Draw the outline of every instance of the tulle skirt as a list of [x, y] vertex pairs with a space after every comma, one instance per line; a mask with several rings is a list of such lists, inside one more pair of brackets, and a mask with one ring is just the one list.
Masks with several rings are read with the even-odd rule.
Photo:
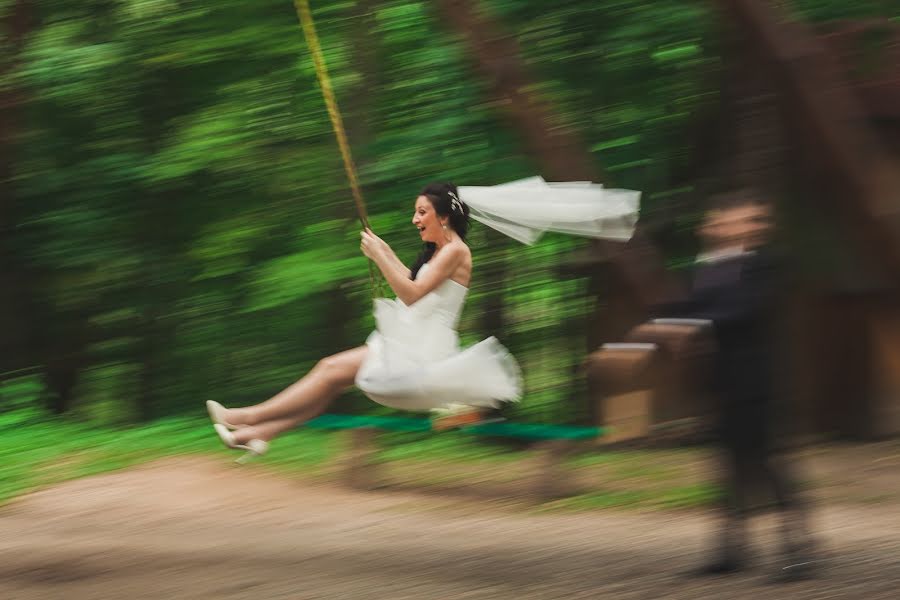
[[389, 407], [411, 411], [427, 411], [458, 404], [480, 407], [495, 407], [503, 402], [516, 401], [521, 397], [521, 373], [515, 358], [492, 336], [468, 348], [460, 349], [457, 332], [438, 313], [417, 311], [395, 300], [378, 299], [375, 304], [376, 330], [367, 338], [368, 353], [356, 377], [356, 385], [373, 401]]

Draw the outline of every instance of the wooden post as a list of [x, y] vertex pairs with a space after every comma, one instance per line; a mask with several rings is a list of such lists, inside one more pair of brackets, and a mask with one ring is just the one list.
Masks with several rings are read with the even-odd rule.
[[638, 389], [628, 392], [602, 397], [604, 420], [602, 427], [609, 432], [597, 438], [597, 444], [606, 445], [629, 440], [645, 438], [650, 434], [653, 404], [653, 390], [649, 388], [643, 389]]
[[375, 489], [381, 485], [381, 480], [377, 463], [374, 459], [377, 451], [377, 439], [378, 430], [370, 427], [349, 430], [348, 445], [346, 452], [344, 475], [346, 485], [354, 489], [368, 491]]
[[878, 437], [892, 436], [900, 434], [900, 312], [893, 307], [879, 311], [875, 311], [870, 321], [870, 335], [872, 343], [872, 370], [873, 404], [871, 417], [871, 436]]
[[714, 341], [708, 325], [684, 319], [658, 319], [632, 330], [626, 337], [627, 342], [649, 343], [656, 344], [663, 359], [657, 362], [652, 385], [654, 389], [651, 418], [651, 426], [695, 420], [709, 411], [709, 407], [701, 391], [703, 386], [699, 385], [709, 367], [707, 363], [715, 350]]
[[563, 460], [571, 453], [573, 446], [572, 440], [550, 440], [539, 442], [534, 449], [534, 465], [532, 494], [535, 501], [540, 503], [564, 497], [570, 493], [572, 486], [565, 476]]
[[604, 344], [600, 350], [591, 354], [586, 361], [587, 374], [592, 398], [598, 418], [597, 424], [605, 429], [605, 434], [598, 439], [598, 443], [605, 444], [647, 436], [652, 422], [654, 378], [650, 374], [655, 361], [655, 344]]

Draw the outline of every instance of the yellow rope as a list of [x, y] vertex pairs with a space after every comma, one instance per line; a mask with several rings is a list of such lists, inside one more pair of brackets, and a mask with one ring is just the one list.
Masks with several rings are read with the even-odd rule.
[[[356, 170], [345, 131], [342, 118], [337, 104], [324, 58], [316, 31], [308, 0], [294, 0], [294, 5], [312, 55], [317, 76], [335, 135], [337, 140], [361, 224], [365, 228], [369, 228], [367, 212], [358, 181]], [[370, 281], [374, 294], [381, 294], [382, 290], [381, 279], [376, 277], [371, 261], [369, 263]]]

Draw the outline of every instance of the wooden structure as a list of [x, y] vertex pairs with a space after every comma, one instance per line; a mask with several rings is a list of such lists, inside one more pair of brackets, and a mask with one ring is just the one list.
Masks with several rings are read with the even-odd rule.
[[[801, 430], [864, 436], [900, 433], [900, 424], [895, 417], [900, 399], [900, 368], [892, 349], [900, 345], [900, 335], [895, 326], [900, 298], [900, 72], [898, 24], [887, 20], [844, 24], [821, 31], [793, 19], [776, 0], [710, 0], [719, 11], [729, 76], [723, 95], [725, 110], [718, 142], [703, 150], [702, 173], [716, 172], [723, 186], [752, 186], [783, 201], [780, 218], [795, 263], [790, 266], [792, 287], [785, 292], [785, 342], [794, 358], [793, 378], [785, 384], [787, 393], [801, 405]], [[530, 157], [548, 180], [603, 180], [585, 144], [538, 93], [515, 41], [475, 0], [442, 0], [436, 4], [444, 22], [459, 37], [493, 104], [518, 134]], [[565, 268], [570, 275], [589, 276], [592, 294], [601, 299], [588, 327], [589, 353], [604, 343], [621, 341], [628, 331], [646, 318], [652, 305], [677, 298], [680, 293], [643, 223], [632, 241], [625, 245], [599, 242]], [[866, 48], [873, 32], [882, 39], [878, 52], [869, 55]], [[680, 399], [659, 393], [653, 399], [677, 408]], [[601, 425], [603, 402], [591, 402]]]
[[[866, 438], [900, 434], [900, 25], [886, 20], [833, 24], [821, 32], [792, 19], [770, 0], [718, 0], [724, 39], [731, 40], [726, 63], [730, 81], [723, 92], [727, 113], [734, 118], [721, 134], [719, 178], [733, 187], [751, 186], [779, 200], [780, 243], [790, 258], [784, 293], [783, 345], [791, 367], [783, 392], [795, 401], [796, 432]], [[618, 339], [648, 307], [637, 289], [628, 289], [626, 280], [606, 257], [595, 257], [593, 268], [599, 269], [618, 298], [609, 298], [603, 314], [597, 316], [591, 348]], [[683, 389], [674, 384], [668, 397], [663, 390], [653, 396], [655, 403], [683, 403]], [[640, 239], [637, 246], [626, 246], [622, 251], [640, 257]], [[701, 410], [701, 406], [682, 405], [682, 413]], [[870, 52], [872, 37], [880, 41], [877, 52]]]
[[589, 355], [584, 364], [596, 421], [604, 423], [607, 433], [600, 441], [604, 443], [615, 443], [649, 435], [654, 419], [653, 408], [663, 405], [654, 396], [659, 387], [657, 383], [659, 368], [664, 361], [659, 360], [660, 351], [656, 344], [605, 344], [597, 351]]
[[[772, 182], [769, 191], [789, 200], [780, 207], [784, 237], [781, 243], [795, 259], [789, 269], [793, 285], [787, 289], [785, 339], [796, 373], [784, 390], [799, 400], [803, 430], [866, 437], [900, 434], [900, 420], [893, 418], [900, 406], [900, 367], [890, 358], [900, 343], [900, 332], [892, 325], [900, 315], [900, 101], [900, 60], [900, 26], [891, 22], [842, 23], [821, 32], [791, 19], [772, 3], [752, 0], [719, 0], [723, 21], [736, 33], [733, 52], [741, 71], [733, 70], [740, 99], [750, 97], [750, 106], [738, 113], [736, 155], [745, 158], [732, 175], [740, 183]], [[860, 68], [868, 46], [862, 43], [866, 33], [878, 32], [881, 39], [865, 70]], [[754, 138], [753, 130], [775, 132]]]

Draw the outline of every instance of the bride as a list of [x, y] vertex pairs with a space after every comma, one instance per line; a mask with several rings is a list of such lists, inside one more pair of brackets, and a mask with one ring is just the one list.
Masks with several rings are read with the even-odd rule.
[[502, 402], [517, 401], [521, 394], [521, 375], [515, 360], [493, 336], [460, 351], [456, 329], [472, 275], [472, 256], [466, 240], [470, 216], [525, 243], [533, 243], [544, 231], [551, 230], [610, 239], [628, 239], [634, 227], [639, 193], [622, 190], [603, 190], [601, 186], [583, 183], [547, 184], [537, 178], [500, 186], [463, 188], [464, 203], [455, 185], [448, 183], [430, 184], [416, 197], [412, 219], [425, 248], [412, 268], [405, 267], [387, 243], [369, 230], [361, 232], [361, 251], [374, 262], [397, 297], [393, 300], [377, 299], [373, 307], [377, 328], [362, 346], [324, 358], [305, 376], [269, 400], [253, 406], [229, 409], [211, 400], [206, 404], [217, 433], [227, 447], [247, 450], [250, 456], [265, 454], [272, 438], [321, 414], [335, 397], [354, 384], [376, 403], [408, 411], [427, 411], [451, 406], [496, 407]]

